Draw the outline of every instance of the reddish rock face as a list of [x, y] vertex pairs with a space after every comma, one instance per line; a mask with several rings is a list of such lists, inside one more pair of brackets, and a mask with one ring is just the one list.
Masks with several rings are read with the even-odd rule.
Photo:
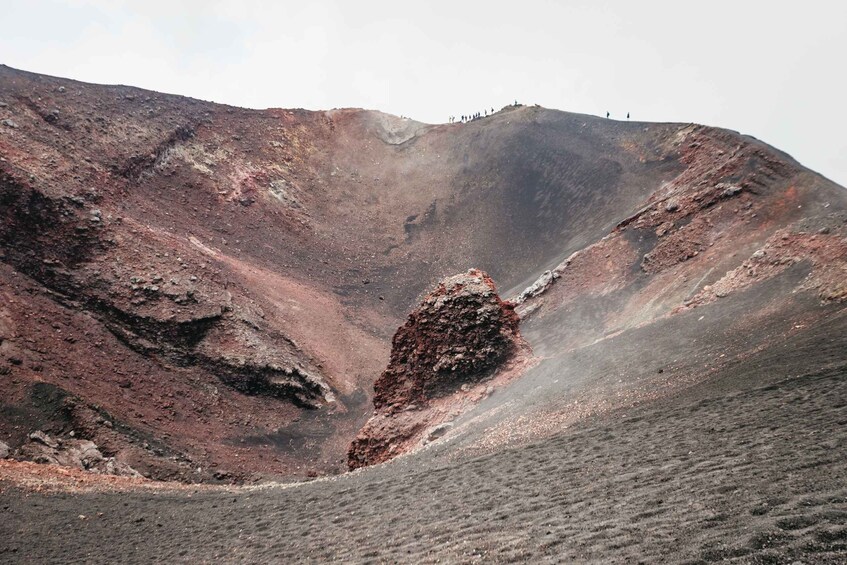
[[468, 389], [491, 376], [525, 346], [518, 330], [519, 320], [512, 304], [501, 300], [490, 277], [480, 270], [472, 269], [466, 273], [445, 278], [409, 316], [407, 323], [397, 331], [393, 339], [389, 365], [376, 382], [374, 404], [376, 411], [351, 445], [348, 462], [351, 469], [384, 461], [403, 452], [402, 445], [411, 445], [426, 428], [439, 423], [434, 416], [443, 412], [433, 409], [432, 403]]
[[377, 409], [396, 410], [453, 392], [463, 384], [476, 382], [485, 377], [515, 351], [519, 335], [518, 327], [519, 319], [512, 305], [499, 299], [493, 281], [485, 272], [474, 269], [464, 274], [456, 275], [443, 280], [410, 315], [406, 324], [398, 330], [393, 339], [390, 364], [374, 385], [375, 393], [374, 404]]

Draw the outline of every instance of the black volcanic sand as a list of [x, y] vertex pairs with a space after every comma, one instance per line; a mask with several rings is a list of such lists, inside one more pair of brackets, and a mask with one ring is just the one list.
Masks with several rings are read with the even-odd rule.
[[187, 492], [64, 494], [27, 494], [9, 487], [0, 496], [0, 561], [7, 562], [441, 562], [499, 562], [704, 563], [718, 561], [745, 563], [846, 563], [847, 554], [847, 330], [843, 315], [834, 321], [723, 369], [714, 378], [667, 398], [629, 410], [591, 418], [550, 439], [484, 457], [448, 462], [427, 456], [426, 451], [350, 475], [295, 486]]

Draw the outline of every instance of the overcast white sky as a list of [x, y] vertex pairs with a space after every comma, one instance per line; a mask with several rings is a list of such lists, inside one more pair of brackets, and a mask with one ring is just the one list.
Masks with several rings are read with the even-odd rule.
[[550, 1], [355, 1], [145, 0], [1, 0], [0, 61], [15, 68], [99, 83], [121, 83], [247, 107], [372, 108], [433, 123], [458, 115], [519, 101], [560, 109], [622, 118], [629, 111], [636, 120], [694, 122], [731, 128], [763, 139], [837, 182], [847, 186], [847, 2], [807, 0], [799, 1]]

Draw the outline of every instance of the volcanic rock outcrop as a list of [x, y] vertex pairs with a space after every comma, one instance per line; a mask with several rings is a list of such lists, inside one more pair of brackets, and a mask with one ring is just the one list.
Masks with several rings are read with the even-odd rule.
[[430, 428], [433, 438], [445, 432], [444, 420], [463, 412], [470, 399], [471, 404], [492, 390], [484, 384], [499, 369], [527, 349], [518, 329], [519, 319], [512, 304], [501, 300], [491, 278], [481, 270], [473, 269], [467, 272], [444, 279], [409, 316], [407, 322], [394, 335], [389, 365], [375, 383], [374, 414], [359, 433], [350, 448], [348, 462], [351, 469], [382, 462], [402, 453], [417, 444]]
[[25, 444], [19, 449], [18, 458], [44, 464], [51, 464], [91, 471], [95, 473], [133, 477], [141, 477], [139, 473], [128, 465], [117, 461], [114, 457], [105, 457], [96, 444], [90, 440], [69, 438], [54, 438], [40, 431], [36, 431], [28, 435], [29, 442]]

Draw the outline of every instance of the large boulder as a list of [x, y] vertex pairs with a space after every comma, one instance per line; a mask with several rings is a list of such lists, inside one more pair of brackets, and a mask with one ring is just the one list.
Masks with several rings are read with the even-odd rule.
[[70, 438], [59, 439], [51, 436], [41, 431], [35, 431], [28, 436], [28, 442], [21, 446], [18, 455], [21, 459], [43, 464], [50, 464], [80, 469], [99, 474], [106, 474], [133, 477], [141, 477], [137, 471], [128, 465], [118, 461], [113, 457], [105, 457], [96, 444], [90, 440]]
[[467, 399], [469, 392], [488, 381], [505, 364], [526, 348], [518, 329], [519, 319], [512, 304], [501, 300], [492, 279], [484, 272], [474, 269], [465, 273], [445, 278], [409, 316], [405, 325], [398, 329], [393, 339], [389, 365], [375, 383], [374, 414], [358, 434], [348, 452], [348, 464], [351, 469], [384, 461], [413, 447], [433, 425], [442, 424], [437, 419], [452, 411], [445, 409], [453, 397]]

